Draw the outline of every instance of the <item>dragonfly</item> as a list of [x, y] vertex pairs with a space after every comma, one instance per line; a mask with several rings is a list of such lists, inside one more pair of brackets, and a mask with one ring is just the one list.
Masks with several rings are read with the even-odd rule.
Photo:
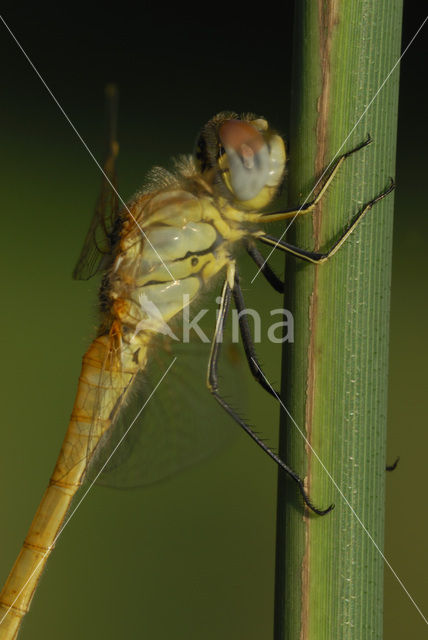
[[[205, 363], [207, 394], [295, 483], [306, 508], [319, 515], [326, 515], [334, 505], [321, 508], [313, 504], [299, 475], [277, 455], [228, 402], [219, 383], [220, 356], [227, 319], [233, 302], [239, 314], [240, 336], [250, 371], [256, 382], [278, 401], [279, 395], [268, 383], [257, 357], [248, 321], [237, 261], [238, 252], [243, 248], [255, 263], [269, 284], [278, 292], [283, 292], [284, 284], [264, 258], [258, 246], [267, 245], [315, 265], [325, 263], [338, 251], [368, 211], [394, 189], [393, 183], [361, 208], [343, 232], [326, 252], [317, 252], [297, 247], [268, 233], [263, 226], [313, 212], [346, 159], [368, 146], [370, 138], [339, 157], [331, 165], [315, 198], [300, 207], [264, 213], [277, 194], [284, 180], [287, 155], [285, 142], [264, 117], [227, 111], [217, 114], [201, 129], [193, 155], [179, 157], [172, 172], [157, 167], [151, 171], [144, 186], [127, 205], [121, 206], [116, 182], [117, 136], [117, 89], [111, 86], [106, 90], [110, 124], [108, 150], [103, 170], [104, 178], [92, 221], [79, 259], [73, 274], [76, 279], [86, 280], [99, 273], [102, 277], [99, 296], [100, 321], [97, 335], [84, 355], [76, 396], [68, 428], [54, 470], [15, 563], [0, 595], [0, 640], [11, 640], [17, 637], [50, 554], [65, 524], [74, 498], [84, 482], [98, 477], [101, 469], [107, 478], [121, 475], [134, 454], [121, 453], [120, 445], [123, 438], [123, 417], [137, 390], [146, 396], [149, 411], [152, 392], [138, 384], [160, 355], [170, 359], [170, 364], [163, 372], [168, 386], [168, 372], [173, 362], [171, 345], [176, 337], [170, 325], [186, 307], [193, 306], [211, 293], [213, 282], [221, 283], [220, 301], [209, 353]], [[115, 453], [107, 467], [102, 452]], [[146, 466], [141, 463], [136, 473], [144, 475]], [[204, 399], [198, 396], [201, 409], [203, 415]], [[142, 417], [149, 422], [153, 417], [149, 414]]]

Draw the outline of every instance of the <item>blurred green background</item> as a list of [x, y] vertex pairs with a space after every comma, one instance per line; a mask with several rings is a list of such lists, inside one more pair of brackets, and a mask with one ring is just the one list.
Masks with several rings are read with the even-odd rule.
[[[223, 452], [163, 483], [145, 489], [125, 492], [93, 488], [57, 544], [23, 630], [22, 639], [77, 638], [186, 638], [258, 640], [272, 637], [276, 472], [273, 464], [244, 435], [238, 434]], [[1, 287], [2, 417], [0, 431], [0, 582], [6, 578], [47, 482], [63, 438], [74, 398], [81, 357], [96, 328], [97, 281], [72, 282], [71, 272], [83, 242], [100, 182], [100, 173], [6, 30], [2, 27], [1, 172], [0, 209], [2, 218]], [[290, 72], [291, 9], [285, 4], [281, 15], [260, 16], [218, 5], [211, 7], [213, 19], [205, 20], [196, 11], [145, 4], [138, 16], [123, 3], [113, 12], [98, 14], [13, 8], [3, 15], [97, 159], [103, 157], [103, 86], [113, 80], [120, 86], [120, 192], [125, 200], [139, 187], [147, 170], [155, 164], [167, 165], [172, 154], [191, 152], [197, 129], [219, 109], [252, 110], [267, 116], [287, 137], [288, 123], [287, 100]], [[428, 442], [425, 401], [428, 307], [426, 293], [426, 242], [428, 227], [426, 212], [426, 88], [419, 77], [426, 27], [402, 60], [392, 296], [388, 460], [402, 456], [398, 470], [387, 478], [385, 555], [420, 607], [426, 606], [426, 450]], [[385, 570], [385, 638], [423, 637], [426, 626], [391, 573]], [[254, 422], [273, 434], [279, 413], [275, 403], [253, 384], [246, 411]], [[278, 307], [278, 298], [267, 289], [260, 277], [250, 288], [254, 267], [244, 263], [244, 281], [249, 307], [269, 309]], [[280, 350], [264, 343], [259, 350], [271, 381], [279, 381]], [[412, 2], [405, 3], [404, 47], [423, 19]]]

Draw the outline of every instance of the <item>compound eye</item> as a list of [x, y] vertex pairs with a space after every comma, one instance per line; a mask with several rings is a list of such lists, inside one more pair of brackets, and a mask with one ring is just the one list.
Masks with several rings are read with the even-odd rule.
[[268, 182], [270, 165], [269, 150], [261, 133], [249, 123], [231, 119], [224, 122], [219, 129], [219, 137], [228, 159], [230, 185], [236, 198], [243, 201], [250, 200], [255, 197]]

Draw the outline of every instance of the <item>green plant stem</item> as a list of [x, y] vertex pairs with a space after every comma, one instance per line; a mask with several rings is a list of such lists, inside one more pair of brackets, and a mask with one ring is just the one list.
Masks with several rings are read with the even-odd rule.
[[[285, 306], [294, 314], [295, 342], [284, 346], [282, 398], [293, 419], [282, 413], [279, 453], [305, 480], [308, 491], [316, 506], [324, 508], [334, 501], [336, 508], [325, 517], [314, 516], [304, 509], [294, 486], [280, 474], [278, 484], [277, 552], [275, 599], [275, 640], [365, 640], [382, 638], [383, 560], [380, 552], [383, 547], [386, 417], [393, 195], [389, 195], [369, 212], [338, 253], [324, 265], [316, 266], [287, 258]], [[332, 159], [360, 144], [370, 132], [374, 143], [348, 159], [315, 213], [295, 220], [286, 239], [303, 248], [326, 250], [333, 243], [362, 205], [384, 190], [395, 170], [399, 65], [374, 97], [400, 56], [402, 0], [302, 0], [296, 3], [292, 113], [288, 178], [290, 207], [303, 201]], [[295, 424], [304, 432], [309, 444], [305, 443]]]

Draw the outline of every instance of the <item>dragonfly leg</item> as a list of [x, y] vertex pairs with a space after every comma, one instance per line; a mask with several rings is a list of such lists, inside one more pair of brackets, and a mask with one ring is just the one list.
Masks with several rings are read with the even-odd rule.
[[221, 345], [221, 338], [223, 332], [232, 294], [232, 290], [226, 278], [222, 291], [221, 300], [216, 327], [211, 347], [207, 376], [207, 385], [209, 390], [220, 405], [249, 436], [255, 441], [258, 446], [284, 470], [294, 481], [298, 487], [305, 503], [313, 512], [319, 515], [324, 515], [332, 509], [334, 505], [330, 505], [327, 509], [322, 510], [313, 505], [305, 490], [303, 481], [297, 474], [278, 457], [254, 431], [223, 398], [219, 393], [218, 374], [218, 363]]
[[401, 458], [397, 457], [393, 464], [389, 465], [386, 466], [386, 471], [394, 471], [397, 467], [398, 463], [400, 459]]
[[253, 260], [259, 268], [261, 272], [266, 279], [276, 292], [283, 293], [284, 291], [284, 283], [276, 274], [269, 265], [262, 254], [252, 242], [248, 241], [246, 243], [246, 249], [248, 253]]
[[246, 312], [246, 307], [239, 281], [238, 271], [235, 269], [235, 277], [234, 286], [232, 293], [234, 301], [238, 314], [240, 333], [247, 360], [251, 373], [256, 381], [271, 395], [276, 399], [280, 396], [279, 392], [275, 392], [267, 382], [262, 373], [261, 367], [256, 353]]
[[369, 145], [372, 141], [372, 140], [369, 134], [365, 141], [364, 141], [354, 148], [338, 157], [322, 181], [321, 189], [313, 200], [305, 203], [298, 208], [287, 209], [283, 211], [263, 214], [260, 219], [263, 222], [271, 222], [279, 220], [282, 220], [307, 213], [313, 210], [323, 197], [343, 163], [348, 157]]
[[330, 248], [327, 252], [314, 252], [302, 249], [262, 232], [256, 232], [253, 236], [261, 242], [272, 246], [307, 261], [317, 264], [325, 262], [337, 252], [351, 234], [363, 217], [374, 205], [392, 192], [395, 188], [395, 183], [391, 178], [391, 183], [386, 189], [373, 199], [366, 204], [357, 214], [344, 232], [334, 244]]

